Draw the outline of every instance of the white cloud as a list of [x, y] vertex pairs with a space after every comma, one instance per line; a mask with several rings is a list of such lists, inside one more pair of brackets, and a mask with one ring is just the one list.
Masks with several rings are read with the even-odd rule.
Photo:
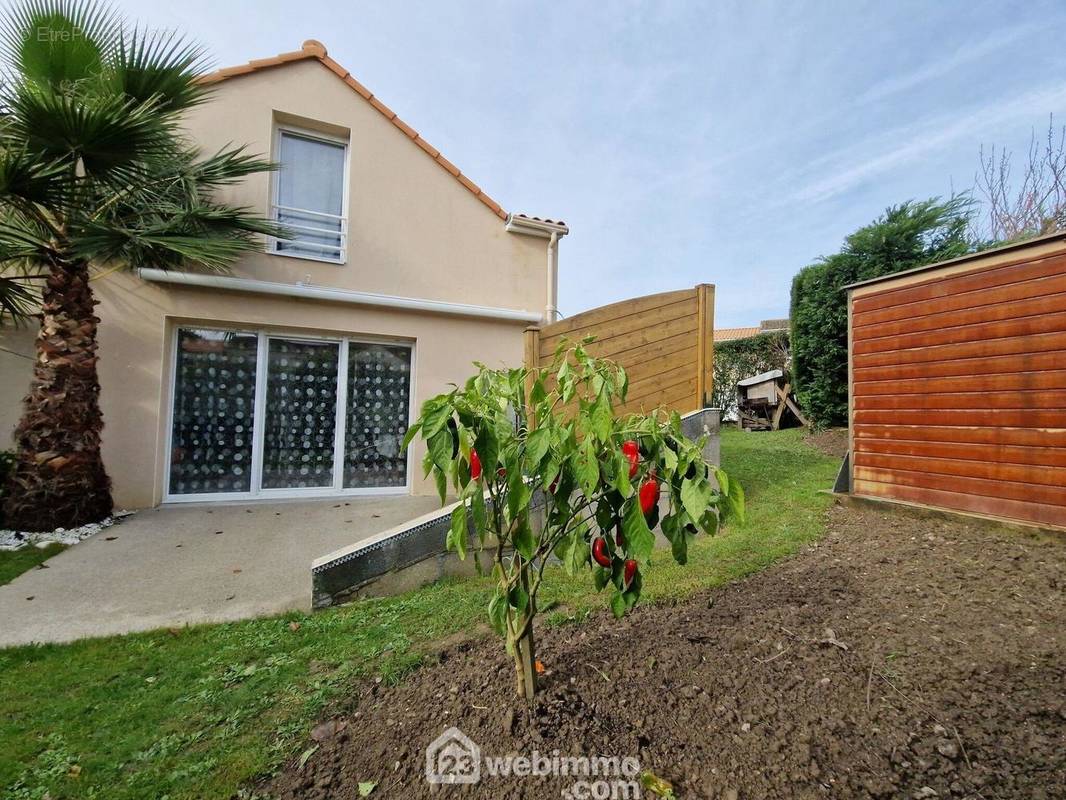
[[926, 64], [915, 70], [883, 81], [872, 86], [856, 100], [859, 105], [883, 100], [890, 96], [943, 76], [969, 63], [977, 61], [1014, 42], [1039, 30], [1038, 26], [1031, 24], [1024, 24], [992, 35], [977, 43], [969, 44], [956, 50], [948, 56]]
[[877, 175], [901, 168], [960, 139], [974, 140], [984, 132], [1009, 120], [1038, 113], [1045, 114], [1061, 108], [1066, 102], [1066, 83], [1030, 91], [1010, 100], [995, 100], [961, 115], [943, 116], [933, 120], [901, 126], [867, 140], [841, 154], [837, 153], [820, 160], [829, 166], [829, 174], [802, 187], [792, 193], [789, 199], [807, 202], [819, 202], [848, 191]]

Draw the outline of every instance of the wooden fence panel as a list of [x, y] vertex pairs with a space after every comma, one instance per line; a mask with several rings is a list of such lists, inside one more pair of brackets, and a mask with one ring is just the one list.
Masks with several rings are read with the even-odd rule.
[[620, 413], [646, 412], [658, 407], [685, 413], [707, 407], [712, 390], [714, 285], [702, 284], [691, 289], [644, 296], [596, 308], [546, 326], [527, 328], [525, 358], [528, 366], [546, 367], [551, 364], [557, 346], [565, 339], [575, 343], [589, 336], [596, 338], [587, 348], [594, 356], [610, 358], [625, 368], [630, 378], [629, 396]]

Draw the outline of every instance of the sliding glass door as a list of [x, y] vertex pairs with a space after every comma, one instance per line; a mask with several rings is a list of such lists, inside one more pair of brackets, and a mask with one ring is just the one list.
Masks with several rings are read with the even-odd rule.
[[305, 496], [401, 490], [407, 486], [407, 459], [400, 447], [410, 416], [411, 348], [403, 344], [362, 342], [350, 339], [308, 339], [251, 332], [184, 328], [176, 331], [167, 487], [167, 500], [241, 499], [250, 497]]

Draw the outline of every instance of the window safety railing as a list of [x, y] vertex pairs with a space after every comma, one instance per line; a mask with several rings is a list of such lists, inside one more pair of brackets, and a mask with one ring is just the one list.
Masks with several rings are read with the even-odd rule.
[[273, 217], [291, 233], [291, 238], [275, 239], [274, 251], [304, 257], [336, 262], [346, 262], [347, 232], [347, 221], [344, 216], [274, 204], [273, 209]]

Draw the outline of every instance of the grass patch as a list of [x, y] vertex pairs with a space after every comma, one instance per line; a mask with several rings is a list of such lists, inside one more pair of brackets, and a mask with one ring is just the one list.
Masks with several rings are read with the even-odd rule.
[[8, 584], [21, 574], [37, 566], [66, 548], [63, 544], [56, 543], [50, 543], [47, 547], [41, 548], [29, 545], [13, 551], [0, 551], [0, 585]]
[[[50, 798], [229, 798], [245, 780], [272, 768], [292, 753], [326, 703], [342, 695], [356, 679], [377, 676], [394, 683], [420, 664], [422, 647], [483, 622], [491, 588], [485, 579], [437, 584], [399, 597], [369, 600], [330, 611], [54, 645], [0, 650], [0, 785], [11, 800]], [[753, 573], [821, 535], [828, 499], [816, 491], [831, 485], [837, 463], [803, 444], [800, 431], [750, 434], [723, 431], [723, 466], [746, 488], [749, 514], [744, 525], [732, 524], [719, 537], [696, 539], [686, 568], [662, 558], [646, 579], [644, 595], [650, 602], [676, 598]], [[571, 622], [606, 604], [587, 581], [569, 580], [557, 569], [544, 589], [543, 602], [558, 604], [544, 616], [550, 625]]]

